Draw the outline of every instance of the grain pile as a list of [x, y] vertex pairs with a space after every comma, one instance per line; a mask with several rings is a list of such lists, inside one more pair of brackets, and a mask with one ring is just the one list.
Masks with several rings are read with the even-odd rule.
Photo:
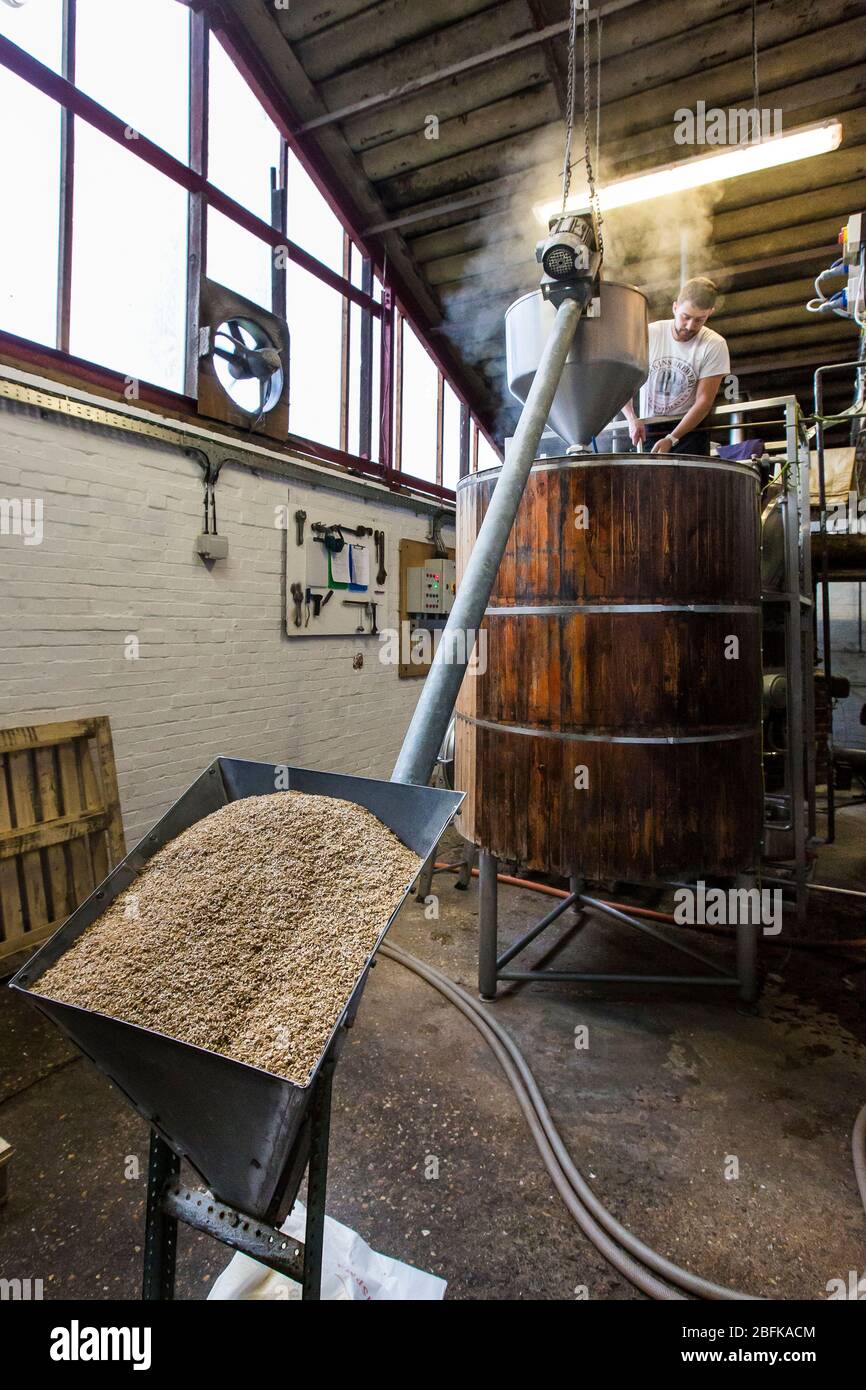
[[158, 851], [132, 883], [37, 983], [36, 990], [58, 1000], [108, 1014], [265, 1069], [303, 1084], [310, 1074], [380, 932], [420, 865], [420, 858], [364, 807], [339, 799], [293, 792], [239, 799], [203, 819]]

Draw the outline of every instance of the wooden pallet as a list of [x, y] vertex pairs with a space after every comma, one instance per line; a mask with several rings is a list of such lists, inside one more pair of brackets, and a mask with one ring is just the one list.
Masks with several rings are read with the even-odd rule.
[[0, 730], [0, 958], [32, 948], [50, 935], [93, 890], [126, 853], [109, 719], [105, 715], [87, 719]]

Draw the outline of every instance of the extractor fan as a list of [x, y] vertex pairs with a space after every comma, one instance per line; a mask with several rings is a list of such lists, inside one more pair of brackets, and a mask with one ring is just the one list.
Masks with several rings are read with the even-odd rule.
[[289, 369], [289, 334], [285, 322], [261, 306], [210, 280], [204, 279], [201, 286], [199, 327], [198, 408], [201, 414], [277, 438], [285, 439], [288, 432]]
[[216, 375], [223, 388], [238, 408], [259, 420], [279, 403], [282, 393], [284, 376], [281, 353], [261, 324], [247, 318], [230, 318], [215, 328], [212, 350]]

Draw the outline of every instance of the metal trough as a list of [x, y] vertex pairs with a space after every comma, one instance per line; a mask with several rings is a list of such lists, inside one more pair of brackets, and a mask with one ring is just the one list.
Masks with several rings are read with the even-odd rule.
[[[307, 1084], [302, 1086], [263, 1070], [106, 1015], [58, 1002], [38, 992], [39, 978], [132, 882], [156, 850], [198, 821], [233, 800], [274, 792], [277, 766], [291, 790], [344, 799], [369, 809], [424, 861], [430, 855], [463, 799], [460, 793], [418, 785], [412, 785], [220, 757], [207, 768], [140, 843], [15, 976], [10, 986], [31, 1000], [118, 1086], [142, 1117], [153, 1126], [175, 1153], [188, 1159], [217, 1198], [263, 1221], [278, 1222], [292, 1204], [306, 1163], [309, 1141], [305, 1126], [316, 1079], [324, 1063], [337, 1057], [346, 1027], [356, 1015], [371, 962], [403, 901], [385, 923]], [[347, 912], [351, 912], [351, 882], [346, 892]]]

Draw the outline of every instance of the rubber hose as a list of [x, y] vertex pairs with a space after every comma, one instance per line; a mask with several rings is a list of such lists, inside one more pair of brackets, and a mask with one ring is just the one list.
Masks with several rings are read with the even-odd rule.
[[[505, 1029], [487, 1014], [471, 996], [435, 968], [392, 945], [382, 945], [383, 954], [418, 975], [447, 997], [481, 1033], [496, 1055], [513, 1088], [554, 1184], [580, 1227], [601, 1253], [637, 1287], [657, 1299], [678, 1299], [684, 1296], [648, 1273], [644, 1265], [693, 1295], [704, 1299], [756, 1301], [756, 1297], [730, 1289], [684, 1270], [637, 1238], [606, 1209], [575, 1166], [558, 1133], [535, 1080], [523, 1056]], [[866, 1105], [856, 1119], [852, 1139], [855, 1172], [862, 1201], [866, 1211]]]
[[499, 1039], [500, 1026], [492, 1022], [459, 987], [431, 967], [391, 946], [383, 945], [378, 952], [424, 979], [452, 1002], [484, 1037], [503, 1069], [511, 1085], [553, 1183], [573, 1218], [583, 1232], [608, 1262], [641, 1291], [656, 1300], [684, 1300], [684, 1295], [657, 1279], [626, 1253], [610, 1238], [576, 1196], [561, 1169], [519, 1074]]
[[857, 1117], [852, 1134], [852, 1150], [855, 1173], [861, 1200], [866, 1212], [866, 1106], [864, 1106]]

